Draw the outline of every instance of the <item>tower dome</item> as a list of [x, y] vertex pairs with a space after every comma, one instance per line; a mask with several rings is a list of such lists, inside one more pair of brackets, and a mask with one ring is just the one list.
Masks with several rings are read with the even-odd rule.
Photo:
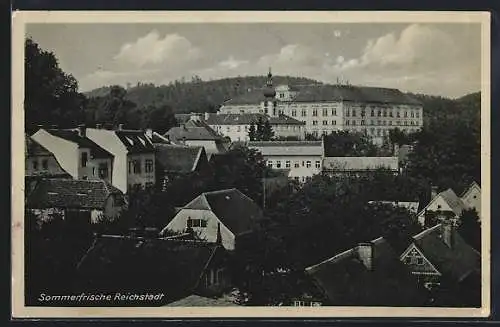
[[273, 98], [276, 96], [276, 92], [272, 84], [272, 77], [271, 68], [269, 68], [269, 71], [267, 77], [266, 87], [263, 92], [265, 97], [268, 98]]

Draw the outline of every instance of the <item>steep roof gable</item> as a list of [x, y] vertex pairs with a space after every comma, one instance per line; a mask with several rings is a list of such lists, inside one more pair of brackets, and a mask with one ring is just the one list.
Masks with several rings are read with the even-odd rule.
[[156, 154], [156, 158], [164, 172], [173, 172], [184, 173], [191, 172], [195, 170], [201, 157], [206, 154], [203, 147], [192, 147], [176, 145], [156, 144], [155, 147], [157, 151]]
[[155, 150], [154, 146], [152, 142], [146, 135], [144, 132], [136, 130], [116, 130], [115, 133], [116, 135], [124, 145], [129, 153], [153, 153]]
[[79, 148], [87, 148], [91, 150], [91, 154], [96, 158], [112, 158], [113, 155], [101, 147], [93, 141], [85, 136], [80, 136], [76, 130], [66, 130], [52, 129], [48, 129], [47, 132], [52, 135], [66, 140], [71, 142], [77, 144]]

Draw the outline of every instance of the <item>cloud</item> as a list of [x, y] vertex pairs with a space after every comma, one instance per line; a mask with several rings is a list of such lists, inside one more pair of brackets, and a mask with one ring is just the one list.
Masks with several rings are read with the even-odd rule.
[[161, 38], [157, 30], [153, 31], [131, 43], [127, 43], [122, 46], [119, 51], [114, 57], [114, 60], [120, 63], [131, 64], [139, 67], [143, 67], [147, 65], [157, 65], [166, 63], [177, 64], [194, 60], [200, 56], [200, 50], [192, 44], [189, 40], [182, 36], [177, 34], [168, 34]]
[[238, 60], [236, 59], [232, 56], [231, 56], [226, 60], [222, 61], [218, 63], [218, 66], [223, 68], [230, 69], [235, 69], [249, 63], [249, 61], [245, 60]]

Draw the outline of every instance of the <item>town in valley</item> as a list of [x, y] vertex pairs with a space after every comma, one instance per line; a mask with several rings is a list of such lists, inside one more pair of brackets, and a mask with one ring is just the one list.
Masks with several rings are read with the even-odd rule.
[[25, 39], [25, 170], [24, 183], [25, 306], [149, 306], [190, 307], [285, 306], [454, 307], [481, 308], [481, 89], [454, 97], [431, 95], [403, 90], [396, 82], [390, 87], [351, 81], [340, 77], [328, 83], [280, 72], [280, 65], [255, 68], [253, 75], [208, 79], [197, 76], [164, 84], [144, 82], [116, 84], [80, 91], [77, 79], [60, 64], [57, 49], [47, 48], [30, 36]]

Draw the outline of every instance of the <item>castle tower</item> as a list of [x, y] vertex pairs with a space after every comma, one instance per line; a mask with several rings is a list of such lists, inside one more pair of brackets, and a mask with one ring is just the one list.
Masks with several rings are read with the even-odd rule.
[[269, 68], [269, 71], [267, 77], [266, 86], [263, 93], [264, 97], [264, 110], [267, 115], [272, 116], [277, 116], [278, 114], [276, 106], [277, 106], [276, 97], [276, 92], [273, 86], [271, 68]]

